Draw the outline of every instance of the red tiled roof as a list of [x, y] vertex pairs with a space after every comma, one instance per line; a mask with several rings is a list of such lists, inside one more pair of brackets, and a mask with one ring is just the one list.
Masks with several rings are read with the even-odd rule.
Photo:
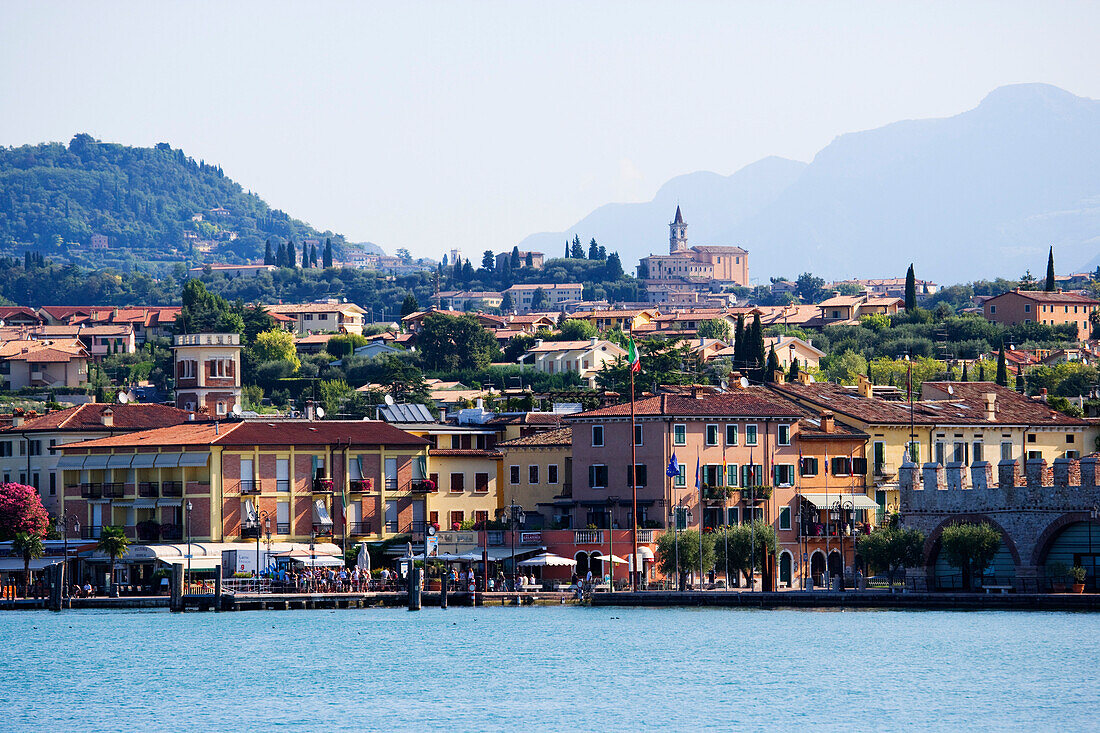
[[[763, 388], [752, 387], [723, 393], [700, 394], [697, 399], [689, 394], [666, 394], [635, 401], [635, 414], [641, 416], [662, 416], [705, 417], [709, 416], [794, 418], [801, 417], [801, 413], [785, 402], [777, 399]], [[630, 417], [630, 402], [620, 404], [567, 416], [566, 420], [610, 417]]]
[[502, 458], [504, 454], [497, 450], [477, 449], [437, 449], [433, 448], [429, 450], [429, 456], [444, 457], [474, 457], [497, 458]]
[[558, 429], [540, 432], [496, 444], [498, 448], [514, 447], [518, 448], [527, 447], [541, 447], [570, 446], [572, 442], [572, 426]]
[[[144, 430], [181, 424], [189, 422], [192, 413], [165, 405], [133, 403], [123, 404], [88, 403], [57, 411], [27, 421], [19, 428], [5, 428], [5, 432], [70, 431], [90, 432], [95, 431]], [[113, 412], [113, 427], [102, 425], [103, 412], [108, 409]], [[205, 418], [195, 417], [200, 422], [205, 422]]]
[[1063, 292], [1029, 291], [1013, 290], [988, 299], [985, 303], [1010, 295], [1016, 295], [1036, 302], [1078, 305], [1095, 305], [1100, 304], [1100, 300], [1098, 300], [1074, 293]]

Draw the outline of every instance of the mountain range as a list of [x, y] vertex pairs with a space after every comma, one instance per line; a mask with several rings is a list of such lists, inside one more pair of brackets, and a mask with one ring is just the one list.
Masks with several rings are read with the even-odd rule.
[[689, 244], [739, 245], [749, 250], [753, 281], [766, 282], [770, 276], [796, 277], [805, 270], [827, 278], [902, 276], [911, 261], [920, 277], [951, 283], [1001, 276], [1018, 279], [1028, 269], [1038, 278], [1045, 272], [1047, 248], [1054, 245], [1058, 272], [1091, 270], [1100, 265], [1100, 103], [1045, 84], [1018, 84], [995, 89], [977, 107], [949, 118], [901, 121], [880, 128], [840, 135], [807, 164], [770, 156], [727, 176], [703, 171], [679, 176], [665, 183], [650, 202], [603, 205], [563, 232], [533, 234], [519, 248], [556, 254], [575, 233], [585, 242], [591, 237], [629, 262], [652, 253], [667, 253], [668, 224], [678, 203], [688, 224]]

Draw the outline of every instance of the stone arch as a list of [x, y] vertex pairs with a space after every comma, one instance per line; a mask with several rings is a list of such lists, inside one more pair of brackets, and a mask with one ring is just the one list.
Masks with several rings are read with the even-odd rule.
[[930, 589], [936, 589], [935, 575], [936, 571], [936, 561], [940, 552], [940, 538], [944, 529], [953, 524], [966, 522], [973, 523], [986, 523], [998, 530], [1002, 536], [1002, 540], [1011, 555], [1015, 567], [1018, 571], [1021, 566], [1021, 559], [1015, 540], [999, 522], [984, 514], [959, 514], [944, 519], [926, 538], [923, 552], [926, 587]]
[[1051, 522], [1038, 537], [1035, 543], [1031, 564], [1036, 567], [1041, 567], [1051, 547], [1063, 529], [1075, 523], [1094, 521], [1089, 511], [1077, 511], [1063, 514]]
[[788, 587], [794, 587], [794, 582], [793, 573], [794, 559], [793, 554], [788, 550], [785, 549], [780, 553], [778, 565], [778, 578], [780, 583], [786, 582]]

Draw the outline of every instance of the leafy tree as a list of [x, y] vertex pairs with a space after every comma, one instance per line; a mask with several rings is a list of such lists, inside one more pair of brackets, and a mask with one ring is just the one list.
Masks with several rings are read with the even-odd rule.
[[469, 259], [468, 259], [463, 262], [462, 269], [462, 281], [468, 283], [474, 279], [474, 272], [473, 267]]
[[911, 312], [917, 308], [916, 296], [915, 275], [913, 265], [911, 262], [906, 275], [904, 306], [906, 311]]
[[325, 348], [328, 354], [338, 359], [345, 357], [353, 353], [355, 349], [368, 344], [369, 342], [367, 338], [358, 334], [339, 334], [331, 337], [328, 341]]
[[1046, 277], [1044, 286], [1044, 290], [1048, 292], [1052, 292], [1056, 290], [1055, 283], [1055, 273], [1053, 253], [1053, 247], [1051, 246], [1049, 250]]
[[342, 379], [340, 380], [323, 380], [318, 383], [318, 398], [324, 408], [327, 415], [336, 415], [340, 409], [343, 403], [355, 391]]
[[925, 537], [920, 531], [913, 529], [904, 529], [894, 526], [887, 526], [857, 539], [857, 551], [870, 568], [887, 573], [892, 587], [897, 574], [905, 568], [919, 566], [922, 562]]
[[853, 383], [858, 379], [858, 375], [867, 375], [867, 361], [861, 354], [851, 351], [846, 351], [837, 356], [830, 355], [822, 361], [822, 367], [827, 377], [832, 380], [836, 380], [842, 383], [849, 384]]
[[964, 591], [972, 589], [972, 582], [975, 576], [980, 577], [992, 561], [1001, 545], [1001, 533], [986, 523], [957, 523], [945, 528], [940, 537], [941, 549], [948, 563], [962, 571]]
[[[715, 562], [713, 534], [703, 533], [701, 543], [699, 530], [688, 529], [677, 532], [667, 531], [658, 538], [656, 556], [659, 568], [664, 575], [671, 577], [677, 577], [679, 590], [684, 590], [686, 586], [686, 577], [689, 572], [698, 571], [701, 566], [705, 570], [713, 568]], [[702, 546], [702, 563], [700, 563], [700, 546]]]
[[545, 309], [548, 305], [548, 300], [545, 292], [543, 288], [539, 287], [533, 292], [530, 308], [533, 311], [539, 311]]
[[558, 336], [556, 340], [571, 341], [585, 341], [597, 336], [597, 330], [589, 321], [577, 319], [567, 319], [560, 324]]
[[510, 292], [505, 292], [502, 298], [501, 307], [501, 312], [505, 314], [511, 313], [516, 309]]
[[1069, 397], [1088, 396], [1100, 383], [1100, 370], [1095, 366], [1078, 362], [1067, 362], [1059, 364], [1035, 367], [1027, 372], [1026, 381], [1029, 394], [1037, 394], [1045, 388], [1050, 396]]
[[323, 268], [328, 269], [333, 267], [333, 252], [331, 238], [326, 238], [326, 241], [323, 254]]
[[243, 408], [248, 409], [257, 410], [262, 406], [262, 402], [264, 395], [264, 391], [259, 385], [244, 385], [242, 388], [242, 394]]
[[19, 532], [44, 537], [49, 525], [48, 515], [36, 490], [30, 486], [14, 483], [0, 484], [0, 541], [12, 540]]
[[115, 571], [117, 560], [126, 554], [130, 541], [126, 536], [123, 526], [104, 526], [101, 530], [100, 538], [97, 543], [97, 550], [110, 558], [110, 564], [108, 582], [109, 593], [113, 597], [118, 596], [117, 589], [114, 583]]
[[[689, 360], [689, 346], [672, 339], [649, 337], [637, 343], [642, 372], [635, 379], [635, 391], [637, 397], [642, 391], [655, 389], [660, 385], [673, 385], [690, 383], [694, 376], [684, 370], [685, 363]], [[628, 362], [622, 357], [613, 362], [606, 364], [596, 375], [597, 384], [600, 389], [629, 395], [630, 374]], [[604, 334], [609, 340], [613, 340], [613, 333]]]
[[277, 361], [288, 363], [291, 367], [291, 372], [297, 371], [301, 365], [297, 352], [293, 336], [289, 332], [279, 329], [273, 329], [258, 334], [254, 343], [250, 349], [253, 359], [258, 363]]
[[45, 553], [42, 535], [26, 532], [18, 532], [12, 540], [12, 553], [22, 557], [24, 562], [24, 597], [29, 597], [31, 581], [30, 562], [34, 559], [40, 559]]
[[719, 318], [701, 322], [697, 330], [697, 335], [701, 338], [714, 339], [718, 339], [728, 343], [730, 339], [730, 327], [728, 321], [723, 318]]
[[798, 278], [795, 286], [795, 290], [801, 300], [805, 303], [814, 303], [818, 301], [825, 283], [824, 278], [816, 277], [808, 272], [804, 272]]
[[405, 297], [401, 309], [401, 317], [403, 317], [419, 311], [419, 304], [415, 295], [410, 291]]
[[515, 362], [535, 344], [536, 338], [528, 334], [518, 334], [509, 338], [503, 350], [503, 360], [510, 363]]
[[485, 369], [499, 352], [494, 336], [480, 325], [473, 316], [455, 317], [440, 313], [433, 313], [424, 319], [418, 338], [418, 347], [424, 367], [429, 370], [450, 371], [466, 369]]
[[217, 333], [244, 332], [244, 323], [242, 315], [235, 312], [227, 300], [219, 295], [210, 293], [201, 281], [192, 279], [184, 284], [182, 295], [183, 304], [175, 323], [176, 334], [213, 332]]
[[731, 570], [748, 576], [753, 567], [753, 557], [757, 573], [766, 567], [768, 557], [777, 555], [778, 549], [778, 538], [773, 526], [761, 520], [754, 520], [750, 523], [717, 527], [712, 535], [715, 555], [715, 567], [724, 572], [727, 567]]

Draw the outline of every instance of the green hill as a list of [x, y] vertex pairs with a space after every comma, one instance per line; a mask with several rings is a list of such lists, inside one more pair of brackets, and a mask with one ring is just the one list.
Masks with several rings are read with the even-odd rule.
[[[150, 149], [100, 142], [85, 134], [77, 134], [67, 147], [59, 142], [0, 149], [0, 253], [21, 256], [26, 250], [37, 251], [55, 261], [122, 270], [164, 270], [176, 263], [198, 264], [211, 261], [241, 263], [264, 258], [265, 241], [319, 239], [331, 238], [339, 254], [345, 242], [341, 236], [318, 231], [278, 210], [271, 209], [261, 198], [225, 176], [220, 166], [198, 162], [164, 142]], [[92, 234], [108, 236], [108, 249], [90, 249]]]

